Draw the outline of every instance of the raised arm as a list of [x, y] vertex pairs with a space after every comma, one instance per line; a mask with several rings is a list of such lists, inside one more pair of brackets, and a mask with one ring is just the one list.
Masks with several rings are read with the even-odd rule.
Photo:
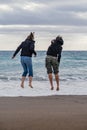
[[15, 57], [22, 47], [22, 42], [17, 48], [14, 53], [12, 57], [12, 59]]

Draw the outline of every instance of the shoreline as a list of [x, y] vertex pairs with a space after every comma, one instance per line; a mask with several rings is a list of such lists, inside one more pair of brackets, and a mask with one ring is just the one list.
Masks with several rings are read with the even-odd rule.
[[49, 96], [31, 97], [0, 97], [0, 130], [41, 130], [87, 130], [87, 96], [85, 95], [58, 95], [56, 96]]

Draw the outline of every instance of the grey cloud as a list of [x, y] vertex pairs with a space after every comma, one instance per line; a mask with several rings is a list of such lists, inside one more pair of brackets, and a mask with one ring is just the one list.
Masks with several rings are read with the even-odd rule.
[[87, 6], [84, 4], [80, 4], [76, 5], [68, 5], [66, 6], [62, 5], [61, 7], [55, 8], [60, 10], [63, 11], [67, 11], [72, 12], [70, 11], [77, 12], [87, 12]]
[[[80, 49], [82, 49], [80, 46], [84, 46], [83, 49], [87, 49], [86, 48], [86, 44], [87, 38], [86, 39], [87, 31], [87, 11], [86, 7], [87, 3], [87, 0], [0, 0], [0, 6], [3, 5], [7, 5], [7, 10], [3, 8], [0, 8], [0, 39], [1, 43], [0, 48], [5, 49], [9, 48], [13, 49], [13, 44], [15, 47], [15, 44], [22, 40], [23, 36], [25, 39], [25, 36], [30, 32], [35, 30], [37, 42], [37, 48], [41, 50], [41, 48], [43, 49], [45, 48], [46, 50], [45, 44], [46, 42], [46, 47], [50, 39], [58, 34], [59, 34], [64, 37], [65, 44], [65, 48], [70, 50], [70, 46], [72, 50], [73, 49], [77, 48], [78, 50], [77, 44], [78, 44]], [[39, 5], [40, 7], [36, 6], [35, 10], [24, 9], [25, 4], [26, 5], [30, 5], [29, 1]], [[12, 47], [9, 46], [9, 44], [10, 42]], [[7, 47], [6, 48], [6, 44], [7, 42]], [[2, 48], [2, 44], [3, 42], [3, 46]]]
[[51, 34], [56, 33], [56, 34], [59, 33], [70, 33], [68, 34], [73, 33], [87, 33], [87, 27], [81, 26], [83, 27], [69, 26], [54, 26], [50, 25], [52, 26], [45, 25], [47, 26], [43, 25], [45, 26], [39, 25], [30, 25], [32, 26], [26, 25], [12, 25], [6, 26], [7, 25], [0, 27], [0, 34], [18, 34], [27, 33], [32, 31], [36, 31], [34, 32], [39, 33], [44, 32], [44, 36], [46, 32], [47, 34], [47, 32]]
[[[22, 1], [23, 0], [0, 0], [0, 4], [13, 4], [14, 5], [16, 3], [20, 3], [21, 4], [26, 2], [30, 2], [30, 0], [26, 0]], [[34, 1], [35, 3], [35, 0]]]
[[71, 0], [62, 0], [61, 2], [57, 0], [52, 1], [50, 0], [31, 0], [33, 1], [32, 2], [40, 4], [40, 3], [44, 4], [44, 7], [34, 10], [36, 11], [24, 10], [23, 7], [26, 3], [26, 5], [32, 1], [27, 0], [21, 2], [21, 0], [16, 0], [18, 1], [12, 0], [2, 0], [4, 1], [0, 1], [1, 4], [7, 4], [12, 7], [13, 11], [1, 12], [2, 15], [0, 15], [0, 24], [9, 25], [15, 24], [24, 25], [22, 24], [31, 25], [70, 25], [83, 26], [87, 25], [87, 20], [80, 17], [76, 17], [78, 12], [87, 12], [86, 5], [87, 1], [86, 3], [85, 0], [81, 0], [74, 2]]

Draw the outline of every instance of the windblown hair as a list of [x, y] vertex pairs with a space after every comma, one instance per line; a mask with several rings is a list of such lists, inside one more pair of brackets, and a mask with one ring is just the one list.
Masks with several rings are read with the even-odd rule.
[[59, 35], [56, 37], [56, 41], [58, 41], [62, 46], [64, 43], [62, 37]]
[[29, 40], [34, 40], [34, 32], [31, 32], [29, 36], [26, 38]]

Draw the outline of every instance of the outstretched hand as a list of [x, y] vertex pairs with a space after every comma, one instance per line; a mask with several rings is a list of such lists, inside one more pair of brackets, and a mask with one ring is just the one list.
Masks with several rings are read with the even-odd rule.
[[15, 56], [12, 56], [12, 58], [13, 60]]
[[36, 55], [33, 56], [36, 57]]
[[34, 56], [35, 58], [37, 55], [37, 53], [35, 53]]

